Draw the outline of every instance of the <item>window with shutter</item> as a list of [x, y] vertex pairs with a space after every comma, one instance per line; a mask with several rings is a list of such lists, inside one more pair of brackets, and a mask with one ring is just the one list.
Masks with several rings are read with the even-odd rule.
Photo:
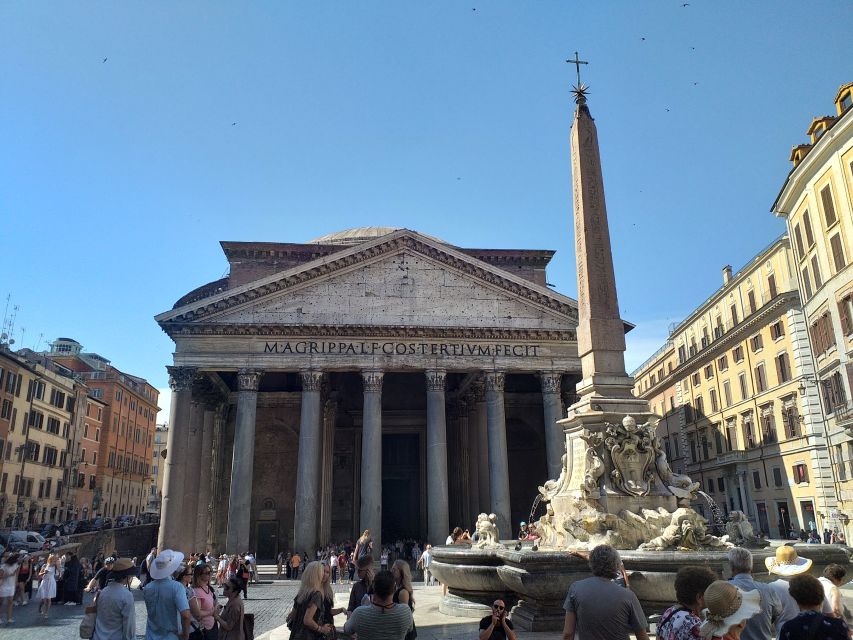
[[848, 295], [840, 301], [838, 303], [839, 316], [842, 330], [845, 336], [853, 332], [853, 326], [851, 326], [851, 296]]
[[805, 252], [803, 243], [799, 224], [795, 224], [794, 229], [795, 242], [797, 250], [798, 257], [801, 261], [805, 256]]
[[808, 299], [812, 297], [812, 290], [811, 283], [809, 277], [809, 273], [808, 268], [806, 265], [802, 270], [802, 282], [806, 298]]
[[826, 185], [821, 191], [821, 199], [823, 207], [825, 220], [827, 227], [832, 226], [837, 220], [830, 185]]
[[809, 212], [806, 210], [803, 215], [803, 224], [806, 236], [807, 245], [809, 248], [813, 247], [815, 242], [811, 224]]
[[830, 242], [835, 270], [837, 272], [841, 271], [846, 266], [844, 253], [840, 233], [832, 236]]
[[815, 290], [820, 289], [822, 285], [822, 279], [817, 255], [813, 255], [811, 259], [812, 270], [813, 272]]
[[750, 309], [750, 313], [754, 313], [756, 309], [756, 301], [754, 291], [750, 290], [747, 295]]
[[775, 280], [775, 276], [771, 273], [768, 277], [768, 288], [769, 294], [771, 298], [776, 297], [777, 291]]

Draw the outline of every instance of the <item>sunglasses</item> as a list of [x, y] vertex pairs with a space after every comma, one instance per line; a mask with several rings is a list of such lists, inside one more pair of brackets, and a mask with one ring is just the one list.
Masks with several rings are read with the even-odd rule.
[[493, 605], [493, 608], [497, 610], [504, 610], [505, 608], [505, 606], [499, 605]]

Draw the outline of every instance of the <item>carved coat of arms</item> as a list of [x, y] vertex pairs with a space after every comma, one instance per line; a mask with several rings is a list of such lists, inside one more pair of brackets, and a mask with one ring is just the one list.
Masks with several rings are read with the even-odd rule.
[[609, 451], [613, 466], [611, 477], [614, 487], [630, 495], [645, 496], [650, 493], [654, 485], [654, 449], [652, 445], [652, 439], [647, 431], [637, 427], [636, 422], [632, 417], [626, 416], [621, 425], [607, 425], [605, 445]]

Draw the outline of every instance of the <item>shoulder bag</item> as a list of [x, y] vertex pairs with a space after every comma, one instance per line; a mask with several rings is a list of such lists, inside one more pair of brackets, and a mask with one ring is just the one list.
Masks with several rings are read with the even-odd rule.
[[84, 616], [81, 620], [79, 627], [79, 635], [81, 639], [88, 640], [94, 637], [96, 619], [98, 594], [97, 593], [91, 605], [85, 608]]

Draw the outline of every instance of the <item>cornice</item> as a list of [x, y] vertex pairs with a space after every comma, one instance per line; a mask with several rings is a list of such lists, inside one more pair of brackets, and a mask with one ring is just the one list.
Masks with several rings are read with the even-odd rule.
[[771, 207], [771, 211], [778, 216], [788, 217], [793, 211], [788, 210], [803, 190], [803, 181], [807, 182], [820, 166], [849, 139], [849, 134], [853, 127], [853, 109], [848, 109], [845, 113], [838, 117], [806, 154], [802, 160], [790, 171], [780, 191]]
[[427, 339], [510, 340], [524, 340], [558, 342], [575, 342], [577, 338], [575, 330], [525, 329], [516, 329], [493, 327], [440, 327], [373, 325], [292, 325], [236, 323], [228, 324], [204, 323], [206, 324], [187, 323], [164, 323], [161, 327], [171, 337], [198, 335], [202, 336], [319, 337], [329, 337]]
[[282, 291], [293, 289], [331, 274], [400, 250], [407, 249], [419, 253], [486, 283], [500, 288], [538, 306], [568, 317], [576, 321], [578, 317], [576, 302], [507, 272], [503, 274], [487, 268], [487, 264], [444, 245], [434, 244], [418, 234], [406, 231], [400, 231], [348, 251], [333, 254], [272, 276], [159, 315], [156, 319], [163, 326], [168, 323], [196, 321]]
[[769, 302], [719, 338], [713, 341], [706, 347], [667, 374], [663, 381], [648, 389], [639, 396], [642, 398], [647, 399], [673, 383], [675, 379], [688, 373], [705, 364], [733, 346], [734, 342], [741, 342], [771, 315], [781, 309], [787, 309], [800, 300], [798, 291], [791, 290], [779, 294]]

